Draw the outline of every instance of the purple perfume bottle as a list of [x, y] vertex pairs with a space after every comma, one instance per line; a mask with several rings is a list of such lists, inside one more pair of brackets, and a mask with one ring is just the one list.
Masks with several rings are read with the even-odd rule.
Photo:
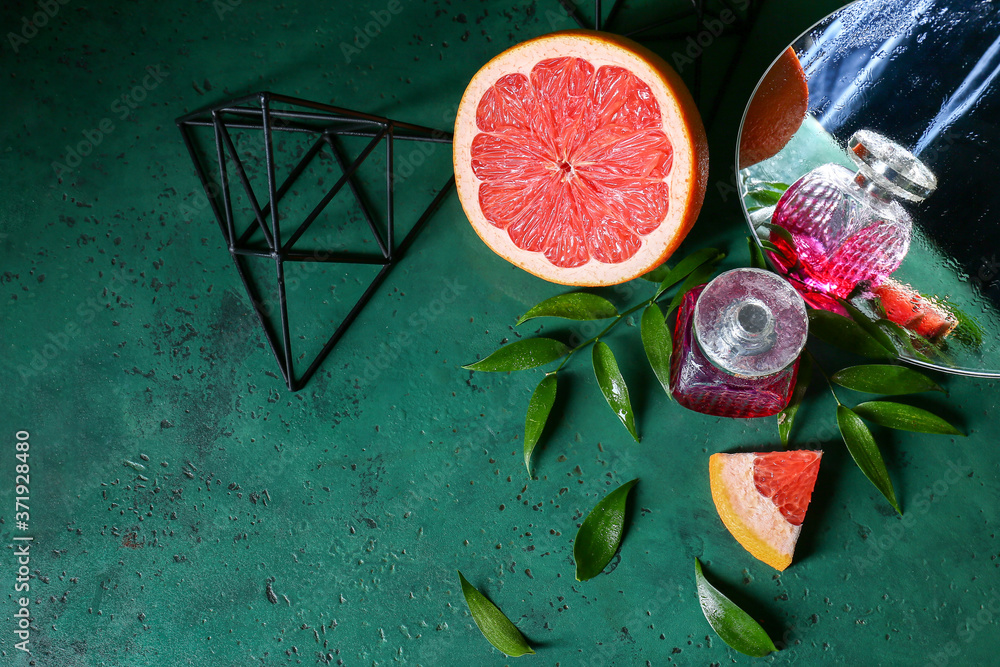
[[849, 144], [851, 157], [858, 166], [857, 173], [837, 164], [826, 164], [807, 173], [788, 188], [775, 207], [771, 222], [788, 231], [795, 243], [793, 248], [782, 238], [772, 233], [770, 240], [782, 250], [782, 256], [772, 252], [772, 257], [790, 276], [814, 290], [845, 299], [860, 282], [867, 281], [874, 285], [898, 268], [909, 250], [912, 218], [898, 201], [921, 202], [936, 188], [936, 178], [917, 158], [903, 147], [872, 131], [862, 130], [852, 135]]
[[744, 268], [722, 273], [706, 286], [693, 289], [685, 295], [679, 308], [673, 336], [674, 346], [671, 361], [670, 390], [680, 404], [694, 411], [712, 415], [739, 418], [762, 417], [776, 414], [785, 408], [790, 399], [798, 369], [798, 358], [806, 342], [808, 323], [804, 301], [797, 291], [785, 280], [768, 270]]

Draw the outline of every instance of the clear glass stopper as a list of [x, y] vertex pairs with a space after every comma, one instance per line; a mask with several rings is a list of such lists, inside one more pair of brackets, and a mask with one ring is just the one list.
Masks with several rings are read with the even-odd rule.
[[745, 268], [732, 270], [719, 275], [702, 291], [695, 306], [693, 327], [697, 343], [710, 362], [728, 373], [744, 377], [761, 377], [777, 373], [794, 362], [804, 347], [808, 331], [808, 323], [804, 300], [786, 280], [769, 271]]
[[850, 137], [849, 144], [852, 158], [859, 168], [857, 183], [863, 188], [885, 200], [879, 190], [886, 192], [893, 196], [912, 202], [920, 202], [927, 198], [937, 187], [937, 178], [920, 160], [904, 147], [875, 132], [868, 130], [859, 130]]

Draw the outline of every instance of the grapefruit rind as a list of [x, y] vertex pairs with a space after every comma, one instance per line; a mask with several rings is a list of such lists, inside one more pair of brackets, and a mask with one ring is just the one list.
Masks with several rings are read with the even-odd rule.
[[[497, 254], [532, 274], [554, 283], [581, 286], [599, 286], [619, 284], [637, 277], [662, 264], [678, 247], [696, 220], [704, 199], [708, 174], [708, 144], [703, 124], [693, 99], [679, 75], [659, 56], [629, 39], [596, 31], [574, 30], [549, 34], [517, 45], [495, 57], [474, 75], [462, 98], [456, 117], [453, 155], [456, 186], [461, 204], [476, 233]], [[529, 76], [534, 65], [543, 60], [568, 56], [586, 59], [596, 68], [606, 65], [626, 68], [650, 87], [661, 109], [664, 131], [673, 149], [673, 161], [669, 177], [669, 203], [667, 215], [657, 229], [642, 238], [642, 247], [630, 258], [615, 265], [593, 259], [578, 267], [556, 267], [541, 253], [528, 252], [516, 247], [505, 230], [490, 224], [479, 207], [478, 180], [472, 170], [472, 143], [477, 133], [476, 112], [484, 93], [503, 76], [516, 72]]]
[[789, 46], [772, 64], [759, 83], [748, 104], [741, 126], [737, 152], [738, 169], [742, 170], [775, 156], [786, 146], [801, 126], [808, 112], [809, 92], [807, 79], [803, 68], [793, 48]]
[[709, 460], [709, 468], [712, 497], [720, 518], [733, 537], [754, 557], [780, 571], [784, 570], [791, 564], [795, 545], [802, 528], [788, 522], [771, 500], [757, 491], [754, 480], [754, 453], [712, 454]]

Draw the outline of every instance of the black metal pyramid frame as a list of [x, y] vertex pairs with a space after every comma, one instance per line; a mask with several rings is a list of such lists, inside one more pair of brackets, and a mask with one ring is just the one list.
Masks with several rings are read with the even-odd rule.
[[[288, 388], [298, 392], [310, 379], [453, 186], [454, 175], [442, 186], [408, 233], [398, 244], [395, 232], [393, 154], [396, 140], [447, 143], [453, 139], [450, 133], [333, 106], [262, 91], [187, 114], [176, 120], [212, 209]], [[378, 265], [382, 268], [300, 377], [295, 377], [286, 295], [284, 263], [288, 261]], [[337, 194], [346, 190], [354, 196], [379, 247], [381, 253], [301, 251], [294, 246]], [[296, 229], [286, 240], [282, 235], [281, 199], [324, 147], [330, 150], [344, 173], [304, 219], [295, 221]], [[355, 172], [384, 139], [386, 147], [386, 211], [384, 220], [385, 236], [360, 191]], [[267, 178], [268, 202], [260, 206], [230, 133], [231, 129], [262, 131]], [[314, 142], [280, 185], [276, 179], [274, 132], [304, 132], [316, 135]], [[268, 313], [245, 264], [251, 256], [274, 260], [278, 302], [278, 323]], [[229, 157], [255, 215], [242, 235], [236, 232], [227, 167]], [[196, 147], [193, 133], [197, 127], [212, 127], [220, 183], [213, 183]], [[337, 136], [370, 137], [370, 142], [351, 163], [333, 139]], [[268, 247], [248, 242], [259, 230]]]

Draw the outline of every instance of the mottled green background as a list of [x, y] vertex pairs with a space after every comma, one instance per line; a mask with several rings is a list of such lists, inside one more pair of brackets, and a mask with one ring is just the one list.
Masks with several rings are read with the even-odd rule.
[[[214, 222], [205, 208], [173, 118], [231, 95], [268, 89], [447, 129], [466, 81], [489, 57], [526, 38], [571, 25], [556, 0], [508, 3], [405, 1], [384, 30], [348, 61], [342, 48], [387, 2], [96, 3], [70, 0], [27, 43], [1, 44], [0, 229], [3, 399], [0, 403], [0, 589], [0, 663], [7, 665], [495, 665], [510, 663], [476, 631], [461, 596], [457, 568], [507, 612], [539, 650], [518, 662], [549, 665], [778, 664], [988, 664], [995, 661], [1000, 608], [996, 394], [994, 381], [946, 378], [951, 397], [916, 398], [917, 404], [941, 406], [967, 430], [969, 438], [878, 433], [910, 525], [905, 527], [852, 463], [837, 438], [829, 396], [811, 395], [798, 441], [827, 451], [795, 564], [781, 576], [749, 556], [725, 531], [710, 501], [706, 460], [713, 451], [776, 446], [773, 420], [732, 421], [688, 413], [666, 399], [647, 370], [634, 325], [609, 338], [631, 386], [643, 441], [635, 445], [604, 404], [585, 358], [561, 382], [558, 420], [537, 460], [537, 479], [527, 480], [519, 451], [524, 409], [540, 373], [473, 375], [459, 367], [516, 335], [510, 325], [530, 304], [563, 291], [509, 266], [481, 245], [452, 195], [305, 390], [293, 395], [280, 380]], [[728, 267], [745, 262], [744, 225], [729, 186], [737, 122], [756, 80], [780, 49], [838, 3], [773, 0], [766, 4], [710, 132], [714, 161], [707, 205], [687, 247], [718, 244], [731, 250]], [[583, 514], [612, 487], [638, 475], [630, 527], [613, 571], [581, 585], [573, 578], [572, 537]], [[760, 620], [784, 650], [760, 662], [737, 655], [712, 634], [699, 609], [693, 582], [693, 557]], [[31, 433], [32, 659], [14, 649], [14, 433], [21, 428]], [[710, 109], [719, 76], [734, 58], [734, 37], [707, 46], [703, 109]], [[107, 117], [113, 125], [92, 154], [58, 179], [52, 165]], [[619, 25], [628, 30], [684, 6], [626, 2]], [[296, 294], [327, 304], [341, 275], [309, 274]], [[19, 32], [38, 4], [4, 3], [0, 33]], [[646, 282], [607, 292], [621, 306], [631, 305], [651, 291]], [[441, 149], [421, 172], [444, 180], [449, 156]], [[669, 59], [685, 42], [648, 41]], [[403, 198], [409, 208], [429, 191], [422, 186]], [[164, 74], [150, 89], [149, 66]]]

